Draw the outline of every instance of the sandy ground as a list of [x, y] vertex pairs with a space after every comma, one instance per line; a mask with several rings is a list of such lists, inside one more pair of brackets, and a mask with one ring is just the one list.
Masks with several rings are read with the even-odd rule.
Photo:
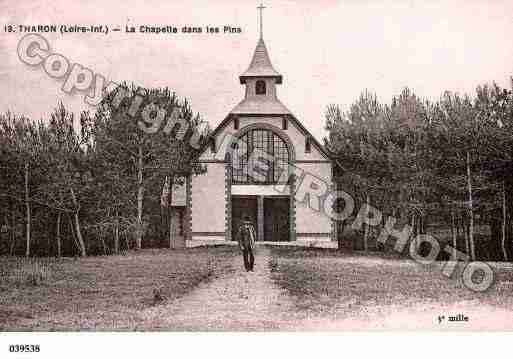
[[[314, 313], [300, 311], [295, 305], [293, 299], [273, 282], [270, 271], [270, 250], [260, 246], [256, 258], [255, 272], [244, 272], [241, 257], [233, 258], [234, 266], [240, 270], [208, 283], [202, 284], [189, 295], [176, 300], [174, 302], [149, 309], [141, 314], [146, 328], [154, 330], [235, 331], [318, 331], [371, 330], [513, 330], [513, 310], [507, 310], [470, 300], [462, 300], [450, 305], [417, 303], [397, 303], [393, 305], [372, 305], [363, 310], [341, 316], [336, 307], [323, 312]], [[450, 321], [448, 316], [456, 316], [461, 313], [468, 317], [468, 321]], [[343, 306], [349, 303], [338, 303]]]
[[[367, 305], [351, 309], [352, 301], [360, 300], [357, 296], [341, 298], [335, 302], [327, 298], [325, 305], [320, 302], [317, 310], [302, 310], [298, 308], [296, 299], [272, 280], [270, 248], [257, 247], [255, 272], [245, 272], [240, 254], [226, 258], [236, 270], [227, 272], [209, 281], [201, 283], [189, 293], [175, 299], [169, 299], [160, 304], [143, 308], [134, 308], [127, 311], [106, 311], [98, 319], [92, 307], [90, 313], [79, 311], [71, 315], [65, 312], [23, 319], [19, 327], [38, 330], [79, 328], [83, 330], [220, 331], [307, 331], [382, 330], [513, 330], [513, 309], [506, 306], [499, 307], [468, 298], [457, 298], [449, 305], [443, 305], [432, 298], [426, 302], [422, 299], [401, 301], [386, 305], [378, 298]], [[359, 264], [367, 264], [375, 271], [384, 265], [382, 259], [348, 257], [344, 259], [331, 259], [336, 262], [357, 260]], [[410, 266], [414, 264], [404, 261], [385, 261], [385, 265]], [[501, 295], [509, 296], [511, 283], [501, 283]], [[448, 318], [460, 314], [469, 317], [468, 321], [451, 322]]]
[[236, 272], [201, 285], [189, 295], [178, 299], [169, 304], [161, 305], [147, 310], [141, 314], [144, 319], [148, 329], [185, 330], [193, 330], [210, 331], [214, 330], [243, 331], [281, 330], [294, 327], [298, 324], [291, 315], [294, 311], [293, 303], [283, 290], [278, 287], [271, 279], [269, 266], [270, 250], [264, 247], [258, 247], [256, 255], [254, 272], [245, 272], [241, 256], [233, 258], [235, 268], [240, 268]]
[[[461, 301], [449, 306], [441, 305], [426, 305], [405, 308], [399, 304], [392, 306], [379, 306], [371, 307], [363, 312], [356, 313], [343, 319], [336, 319], [328, 317], [313, 318], [302, 323], [302, 330], [309, 331], [409, 331], [416, 330], [435, 331], [513, 331], [513, 311], [502, 309], [487, 305], [482, 305], [476, 301]], [[468, 320], [449, 321], [449, 316], [459, 319], [458, 314], [466, 316]]]

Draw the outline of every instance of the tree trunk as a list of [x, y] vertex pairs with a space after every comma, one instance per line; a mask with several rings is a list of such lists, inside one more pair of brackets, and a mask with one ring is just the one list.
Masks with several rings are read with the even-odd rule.
[[503, 253], [504, 259], [506, 261], [508, 261], [508, 257], [506, 247], [506, 227], [507, 215], [506, 206], [505, 185], [503, 180], [502, 193], [502, 223], [502, 236], [501, 245]]
[[79, 214], [79, 210], [78, 201], [75, 194], [74, 190], [70, 186], [70, 191], [74, 206], [75, 206], [74, 217], [75, 229], [81, 257], [85, 257], [86, 255], [86, 250], [85, 245], [81, 231], [80, 221]]
[[338, 220], [335, 222], [337, 227], [336, 233], [337, 237], [337, 249], [339, 250], [343, 250], [344, 248], [343, 232], [344, 230], [345, 224], [345, 220], [340, 221]]
[[139, 145], [138, 152], [138, 163], [137, 170], [138, 180], [137, 203], [137, 221], [136, 242], [136, 249], [141, 249], [142, 245], [143, 219], [142, 221], [143, 211], [143, 197], [144, 193], [143, 178], [143, 152], [142, 147], [143, 146]]
[[451, 209], [451, 230], [453, 250], [453, 257], [456, 258], [457, 248], [457, 235], [455, 225], [455, 220], [454, 209]]
[[462, 230], [464, 234], [465, 244], [466, 253], [469, 254], [470, 250], [469, 239], [469, 230], [468, 232], [469, 226], [465, 223], [464, 222], [463, 218], [462, 220]]
[[117, 207], [116, 208], [115, 213], [115, 217], [114, 236], [114, 253], [117, 254], [119, 253], [119, 211]]
[[418, 233], [418, 227], [416, 224], [416, 217], [414, 212], [413, 211], [410, 221], [411, 233], [412, 237], [411, 240], [415, 242], [413, 244], [416, 251], [417, 253], [419, 250], [419, 244], [417, 240], [416, 240]]
[[[345, 246], [344, 245], [343, 232], [345, 224], [345, 220], [338, 220], [338, 218], [335, 222], [336, 231], [335, 231], [337, 239], [337, 249], [339, 250], [343, 250]], [[335, 201], [333, 205], [336, 213], [340, 213], [341, 208], [340, 203], [339, 201]], [[337, 190], [341, 187], [340, 180], [338, 177], [334, 182], [335, 188]]]
[[130, 250], [130, 241], [128, 237], [128, 234], [126, 234], [126, 231], [124, 236], [127, 249], [128, 250]]
[[174, 237], [172, 211], [172, 193], [174, 180], [174, 176], [169, 176], [168, 181], [168, 185], [167, 206], [167, 218], [168, 230], [169, 248], [174, 248], [174, 242], [175, 238], [172, 237]]
[[16, 217], [15, 204], [11, 202], [11, 242], [10, 255], [12, 256], [14, 255], [16, 240]]
[[510, 215], [507, 214], [513, 213], [513, 179], [509, 176], [504, 179], [504, 187], [506, 207], [506, 246], [506, 250], [510, 249], [511, 251], [511, 246], [513, 242], [512, 240], [513, 226], [512, 220]]
[[79, 245], [76, 238], [74, 227], [73, 220], [69, 214], [68, 215], [68, 221], [70, 229], [71, 237], [73, 241], [73, 243], [76, 249], [78, 250], [80, 246]]
[[[51, 246], [52, 248], [51, 240], [52, 236], [53, 238], [53, 233], [49, 230], [47, 230], [45, 234], [45, 235], [47, 239], [47, 243], [46, 252], [47, 257], [50, 257], [51, 255]], [[46, 216], [48, 221], [49, 223], [49, 219], [48, 216]]]
[[61, 212], [59, 211], [57, 215], [57, 222], [56, 227], [57, 227], [56, 231], [57, 249], [57, 257], [60, 258], [62, 254], [61, 243]]
[[474, 232], [474, 222], [473, 209], [472, 186], [471, 176], [470, 161], [470, 154], [468, 150], [466, 154], [467, 180], [468, 187], [469, 203], [469, 231], [470, 253], [471, 258], [474, 262], [475, 258]]
[[[370, 229], [368, 224], [364, 224], [364, 239], [363, 237], [364, 251], [367, 252], [368, 250], [368, 245], [369, 229]], [[367, 193], [366, 200], [367, 208], [369, 208], [370, 204], [370, 197]]]
[[81, 231], [80, 221], [79, 217], [78, 212], [75, 212], [74, 215], [75, 225], [75, 229], [78, 242], [78, 243], [80, 247], [80, 254], [83, 258], [84, 257], [86, 256], [86, 252], [85, 245]]
[[101, 244], [102, 242], [103, 254], [105, 255], [109, 254], [108, 253], [107, 245], [106, 245], [103, 232], [104, 231], [100, 230], [100, 235], [99, 233]]
[[26, 258], [30, 256], [31, 229], [31, 212], [29, 192], [29, 164], [25, 163], [24, 175], [25, 185], [25, 195], [26, 217], [26, 254], [25, 252]]

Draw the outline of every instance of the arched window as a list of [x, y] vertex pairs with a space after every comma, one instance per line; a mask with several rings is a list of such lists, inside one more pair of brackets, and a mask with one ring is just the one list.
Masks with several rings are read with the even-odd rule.
[[256, 95], [265, 95], [266, 93], [266, 84], [264, 80], [257, 80], [256, 82], [255, 89]]
[[[287, 145], [283, 139], [275, 133], [267, 129], [252, 129], [239, 138], [237, 142], [233, 144], [233, 149], [231, 159], [232, 163], [232, 184], [270, 184], [287, 182], [288, 177], [290, 157]], [[257, 154], [264, 152], [265, 158], [261, 155], [259, 159]], [[281, 177], [284, 171], [286, 171], [286, 176]]]

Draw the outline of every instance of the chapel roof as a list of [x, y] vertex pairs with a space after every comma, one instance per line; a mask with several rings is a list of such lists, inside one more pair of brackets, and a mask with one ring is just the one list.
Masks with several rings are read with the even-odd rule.
[[266, 46], [262, 37], [261, 37], [258, 42], [251, 62], [248, 68], [240, 77], [240, 83], [243, 84], [245, 83], [247, 78], [258, 77], [271, 77], [276, 78], [276, 83], [281, 85], [282, 81], [282, 75], [277, 72], [274, 68], [270, 60], [268, 52]]
[[278, 115], [291, 114], [290, 110], [284, 105], [278, 99], [274, 97], [262, 96], [253, 96], [251, 97], [246, 97], [240, 102], [235, 107], [230, 113], [239, 115], [248, 114], [273, 115]]

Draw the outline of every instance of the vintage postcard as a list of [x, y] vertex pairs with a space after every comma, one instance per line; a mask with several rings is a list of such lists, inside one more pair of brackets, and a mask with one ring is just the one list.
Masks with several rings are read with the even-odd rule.
[[[0, 270], [0, 330], [4, 332], [97, 332], [101, 331], [186, 332], [512, 331], [513, 327], [513, 53], [513, 3], [509, 1], [420, 1], [412, 0], [350, 1], [133, 1], [4, 1], [0, 1]], [[38, 353], [42, 347], [36, 342], [11, 342], [0, 353]]]

